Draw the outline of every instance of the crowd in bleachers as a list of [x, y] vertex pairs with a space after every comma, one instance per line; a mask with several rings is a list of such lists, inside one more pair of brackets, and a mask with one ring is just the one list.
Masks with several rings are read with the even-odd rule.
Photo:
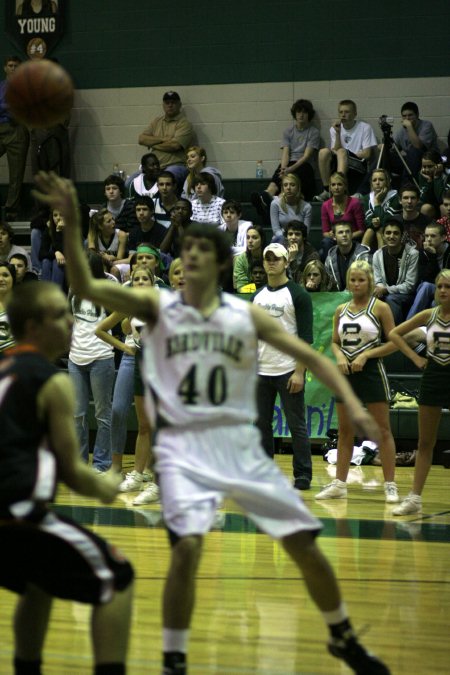
[[[228, 199], [219, 169], [208, 165], [206, 150], [194, 144], [193, 127], [182, 112], [179, 94], [170, 90], [163, 97], [163, 115], [153, 120], [137, 139], [147, 149], [135, 173], [127, 179], [113, 173], [104, 179], [104, 204], [94, 209], [82, 205], [83, 236], [92, 271], [116, 283], [136, 283], [136, 270], [146, 270], [146, 284], [183, 287], [183, 271], [179, 259], [181, 237], [191, 221], [208, 223], [225, 231], [233, 253], [233, 266], [223, 278], [222, 288], [248, 297], [267, 283], [263, 251], [270, 242], [285, 245], [288, 256], [287, 277], [310, 292], [331, 292], [346, 289], [347, 269], [356, 260], [366, 260], [372, 267], [375, 285], [373, 295], [389, 304], [397, 325], [433, 303], [435, 278], [440, 269], [450, 267], [450, 168], [446, 158], [438, 151], [436, 134], [431, 123], [420, 119], [416, 103], [408, 102], [402, 106], [402, 127], [392, 138], [391, 129], [383, 128], [383, 142], [379, 147], [373, 130], [367, 123], [356, 120], [357, 108], [352, 100], [342, 100], [338, 108], [339, 119], [331, 126], [329, 147], [322, 147], [312, 102], [299, 98], [291, 108], [293, 123], [283, 132], [281, 160], [265, 190], [247, 195], [254, 207], [252, 221], [237, 201]], [[120, 317], [111, 325], [103, 309], [72, 297], [66, 281], [64, 250], [64, 220], [57, 211], [41, 210], [31, 223], [31, 253], [14, 245], [12, 227], [0, 222], [0, 255], [2, 280], [0, 275], [0, 316], [4, 318], [4, 302], [13, 285], [40, 279], [55, 281], [69, 294], [75, 319], [75, 341], [69, 357], [69, 370], [77, 387], [77, 425], [87, 453], [87, 386], [91, 385], [98, 428], [93, 464], [100, 472], [107, 468], [104, 459], [112, 423], [114, 429], [134, 397], [139, 423], [136, 467], [124, 482], [124, 489], [134, 489], [152, 474], [147, 470], [148, 454], [139, 450], [145, 443], [145, 425], [136, 388], [135, 355], [139, 350], [138, 330], [131, 317]], [[317, 250], [308, 240], [312, 222], [312, 201], [321, 202], [322, 241]], [[114, 350], [123, 352], [112, 408], [109, 404], [113, 390]], [[121, 470], [124, 437], [113, 450], [113, 464]], [[0, 350], [10, 345], [6, 319], [0, 337]], [[150, 479], [150, 497], [157, 498], [157, 490]]]

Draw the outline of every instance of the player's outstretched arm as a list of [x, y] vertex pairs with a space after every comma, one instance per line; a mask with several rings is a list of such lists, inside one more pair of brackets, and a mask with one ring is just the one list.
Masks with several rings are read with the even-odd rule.
[[358, 432], [377, 443], [381, 440], [378, 426], [373, 418], [364, 408], [345, 378], [331, 360], [314, 350], [305, 342], [299, 338], [288, 333], [277, 322], [258, 306], [252, 305], [251, 309], [256, 330], [259, 338], [301, 362], [346, 404], [349, 416]]
[[80, 494], [96, 498], [105, 503], [111, 503], [117, 494], [122, 477], [111, 472], [101, 478], [97, 475], [81, 460], [78, 441], [74, 424], [75, 399], [73, 389], [68, 375], [64, 373], [58, 373], [49, 379], [43, 387], [39, 395], [38, 403], [40, 412], [43, 417], [47, 418], [49, 426], [49, 440], [51, 448], [56, 457], [58, 469], [58, 477], [69, 487]]
[[73, 293], [90, 300], [109, 309], [133, 315], [145, 320], [150, 320], [156, 318], [158, 309], [158, 297], [156, 292], [149, 288], [147, 295], [133, 293], [132, 289], [105, 281], [92, 278], [82, 243], [82, 237], [79, 204], [75, 187], [72, 181], [60, 177], [53, 173], [40, 172], [35, 178], [36, 185], [40, 189], [33, 192], [34, 196], [39, 200], [60, 211], [65, 220], [64, 237], [64, 251], [69, 282]]

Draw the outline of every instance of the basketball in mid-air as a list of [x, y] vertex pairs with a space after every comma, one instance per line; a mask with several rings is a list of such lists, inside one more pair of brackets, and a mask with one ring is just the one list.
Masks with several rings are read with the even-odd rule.
[[12, 115], [17, 121], [29, 127], [36, 128], [47, 128], [64, 121], [69, 115], [73, 105], [74, 89], [72, 80], [66, 71], [59, 65], [50, 60], [44, 59], [40, 60], [30, 60], [19, 65], [7, 83], [6, 100]]

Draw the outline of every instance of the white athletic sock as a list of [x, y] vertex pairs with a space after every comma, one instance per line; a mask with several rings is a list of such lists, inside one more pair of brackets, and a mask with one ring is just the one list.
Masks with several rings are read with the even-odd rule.
[[326, 611], [322, 611], [322, 615], [326, 624], [329, 626], [332, 626], [341, 623], [349, 618], [347, 610], [345, 603], [342, 602], [339, 607], [334, 610], [325, 612]]
[[184, 630], [175, 629], [163, 628], [163, 652], [180, 652], [185, 654], [187, 651], [187, 644], [190, 632], [189, 629], [182, 629]]

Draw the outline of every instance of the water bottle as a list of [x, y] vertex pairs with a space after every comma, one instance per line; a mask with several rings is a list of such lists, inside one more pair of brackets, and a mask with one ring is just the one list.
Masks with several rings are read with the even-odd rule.
[[112, 171], [113, 175], [120, 176], [120, 173], [119, 166], [116, 162], [113, 166], [113, 170]]
[[264, 175], [263, 163], [262, 160], [258, 160], [256, 164], [256, 178], [258, 179], [262, 179]]

